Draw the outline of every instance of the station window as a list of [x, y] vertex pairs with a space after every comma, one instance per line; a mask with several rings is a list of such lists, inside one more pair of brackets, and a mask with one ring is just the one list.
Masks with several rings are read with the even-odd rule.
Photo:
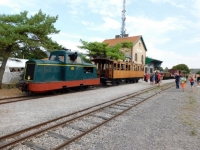
[[143, 56], [142, 54], [141, 59], [142, 65], [144, 63], [143, 60]]
[[135, 61], [137, 61], [137, 53], [135, 53]]
[[153, 73], [153, 68], [150, 68], [150, 73]]

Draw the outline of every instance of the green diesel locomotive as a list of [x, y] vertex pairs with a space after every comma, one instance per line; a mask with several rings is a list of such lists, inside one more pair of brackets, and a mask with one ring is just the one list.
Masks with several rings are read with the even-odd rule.
[[84, 89], [90, 86], [98, 85], [100, 84], [100, 80], [97, 76], [97, 72], [96, 65], [89, 63], [84, 62], [82, 58], [82, 55], [76, 52], [72, 52], [68, 50], [59, 50], [52, 52], [50, 55], [49, 60], [30, 60], [26, 62], [26, 66], [24, 72], [24, 77], [23, 81], [18, 85], [19, 89], [26, 92], [38, 93], [42, 93], [50, 91], [60, 90], [69, 88], [74, 87], [80, 87]]

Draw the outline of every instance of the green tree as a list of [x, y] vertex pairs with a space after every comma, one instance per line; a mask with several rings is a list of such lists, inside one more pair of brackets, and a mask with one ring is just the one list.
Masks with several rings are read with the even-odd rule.
[[121, 50], [128, 48], [130, 48], [132, 47], [132, 43], [130, 42], [125, 42], [117, 44], [111, 47], [109, 47], [107, 43], [105, 44], [106, 43], [96, 42], [88, 42], [81, 40], [80, 41], [82, 45], [83, 46], [77, 46], [81, 49], [83, 49], [87, 50], [87, 55], [91, 58], [110, 58], [116, 60], [120, 59], [124, 60], [125, 58], [124, 54]]
[[167, 66], [164, 70], [165, 72], [169, 72], [167, 71], [169, 70]]
[[6, 64], [9, 57], [18, 56], [19, 58], [20, 55], [27, 54], [31, 51], [36, 50], [39, 52], [39, 56], [42, 52], [41, 51], [43, 50], [60, 49], [61, 47], [58, 43], [52, 40], [48, 35], [55, 34], [59, 33], [59, 29], [58, 31], [54, 26], [54, 23], [58, 20], [58, 16], [54, 17], [44, 14], [40, 9], [35, 15], [28, 17], [28, 12], [26, 11], [19, 13], [21, 14], [9, 15], [0, 15], [0, 57], [4, 59], [2, 59], [2, 64], [0, 68], [0, 88], [2, 87], [2, 83], [3, 73], [4, 73]]
[[179, 70], [183, 70], [187, 72], [188, 73], [190, 73], [190, 71], [187, 65], [183, 64], [179, 64], [177, 65], [172, 67], [172, 69]]
[[200, 74], [200, 70], [198, 71], [197, 72], [196, 74]]
[[164, 71], [163, 67], [159, 67], [160, 72], [161, 71]]

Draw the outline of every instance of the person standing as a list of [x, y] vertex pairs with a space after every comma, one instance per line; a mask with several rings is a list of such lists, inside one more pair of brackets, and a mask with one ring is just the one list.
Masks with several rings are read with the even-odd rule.
[[178, 73], [175, 75], [175, 77], [176, 89], [179, 89], [180, 76]]
[[180, 79], [181, 85], [183, 92], [185, 91], [186, 79], [185, 77], [181, 77]]
[[190, 80], [191, 90], [193, 93], [194, 89], [194, 84], [195, 80], [193, 75], [191, 75]]
[[146, 72], [144, 75], [144, 80], [146, 83]]
[[149, 75], [147, 72], [145, 78], [146, 76], [146, 83], [148, 83]]
[[161, 79], [161, 75], [158, 71], [157, 77], [157, 81], [159, 87], [160, 85]]
[[200, 87], [200, 73], [197, 78], [197, 87]]
[[158, 78], [158, 74], [159, 73], [155, 72], [155, 84], [157, 84]]
[[153, 74], [151, 72], [150, 77], [150, 85], [153, 85]]
[[155, 73], [153, 73], [152, 78], [152, 83], [155, 84]]

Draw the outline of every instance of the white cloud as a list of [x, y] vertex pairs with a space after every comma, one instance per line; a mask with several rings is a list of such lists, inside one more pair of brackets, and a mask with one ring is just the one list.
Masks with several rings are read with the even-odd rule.
[[[183, 26], [183, 21], [180, 21], [178, 18], [174, 17], [169, 17], [165, 18], [162, 20], [153, 20], [149, 18], [142, 16], [127, 16], [127, 28], [128, 32], [133, 33], [138, 32], [136, 33], [143, 34], [149, 33], [155, 36], [156, 35], [158, 35], [166, 33], [170, 31], [181, 30], [185, 29], [184, 24]], [[136, 28], [137, 30], [137, 31], [135, 30]]]
[[173, 6], [180, 8], [185, 8], [185, 5], [182, 0], [175, 0], [177, 1], [171, 0], [150, 0], [151, 2], [156, 3], [168, 3]]
[[112, 29], [116, 29], [120, 28], [121, 25], [120, 22], [114, 19], [108, 17], [104, 17], [104, 19], [103, 17], [104, 23], [99, 25], [96, 24], [91, 27], [90, 27], [87, 29], [94, 30], [103, 31], [107, 31]]
[[[107, 0], [102, 2], [102, 0], [83, 0], [85, 1], [79, 0], [72, 0], [66, 3], [69, 3], [70, 7], [72, 10], [72, 12], [76, 12], [76, 14], [80, 14], [84, 10], [85, 12], [90, 11], [96, 14], [98, 14], [102, 16], [113, 17], [121, 15], [121, 11], [115, 11], [117, 10], [121, 10], [122, 8], [122, 1], [120, 0]], [[77, 8], [80, 10], [79, 13], [78, 13]]]
[[[194, 62], [198, 62], [199, 61], [199, 57], [198, 56], [194, 57], [189, 57], [182, 55], [180, 54], [182, 53], [179, 53], [171, 51], [167, 51], [167, 52], [161, 49], [157, 49], [150, 46], [147, 47], [151, 50], [147, 51], [147, 56], [152, 58], [155, 59], [163, 61], [162, 65], [160, 65], [164, 68], [168, 67], [170, 69], [174, 66], [180, 64], [186, 64], [189, 68], [193, 68], [191, 67], [194, 66]], [[200, 57], [200, 54], [198, 54], [199, 55]]]

